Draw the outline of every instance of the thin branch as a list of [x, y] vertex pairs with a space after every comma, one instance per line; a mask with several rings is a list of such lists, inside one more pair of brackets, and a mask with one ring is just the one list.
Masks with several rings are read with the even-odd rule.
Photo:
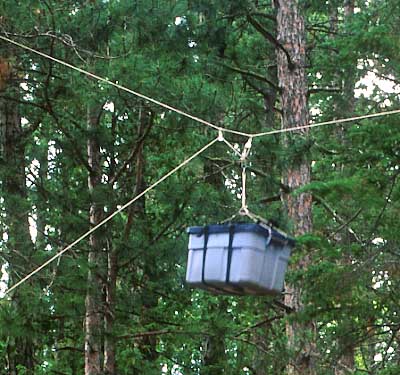
[[99, 55], [83, 48], [77, 45], [69, 34], [61, 34], [57, 35], [55, 32], [50, 30], [46, 32], [42, 33], [36, 32], [39, 31], [35, 29], [36, 33], [23, 34], [11, 33], [3, 30], [3, 34], [8, 37], [10, 36], [19, 38], [30, 39], [41, 37], [51, 38], [60, 42], [67, 47], [72, 48], [77, 55], [79, 59], [86, 63], [84, 59], [81, 57], [79, 52], [83, 52], [93, 58], [101, 59], [106, 60], [113, 60], [129, 56], [132, 52], [132, 50], [126, 52], [126, 53], [116, 56], [109, 56]]
[[0, 95], [0, 98], [17, 103], [24, 105], [29, 105], [39, 109], [43, 111], [47, 111], [47, 108], [43, 105], [36, 103], [19, 99], [11, 97], [4, 95]]
[[235, 335], [234, 337], [237, 337], [248, 332], [260, 327], [264, 325], [268, 325], [274, 321], [279, 319], [283, 318], [283, 315], [277, 315], [271, 318], [269, 317], [247, 328], [242, 330], [236, 334]]
[[258, 93], [262, 95], [263, 95], [264, 98], [266, 94], [267, 94], [266, 89], [258, 86], [252, 82], [249, 78], [244, 75], [242, 75], [242, 77], [247, 84]]
[[60, 129], [67, 139], [71, 141], [72, 147], [73, 148], [75, 152], [75, 156], [79, 161], [83, 165], [84, 165], [88, 172], [91, 173], [92, 169], [86, 160], [82, 155], [81, 152], [77, 146], [75, 142], [75, 137], [71, 136], [68, 131], [66, 131], [65, 127], [61, 125], [61, 123], [58, 117], [54, 111], [51, 101], [48, 95], [47, 89], [46, 87], [45, 93], [45, 97], [47, 104], [47, 111], [51, 116], [54, 120], [57, 127]]
[[117, 340], [124, 339], [134, 339], [138, 338], [154, 336], [158, 336], [172, 334], [177, 335], [175, 334], [186, 335], [210, 335], [206, 332], [202, 332], [186, 331], [173, 330], [165, 329], [164, 330], [160, 330], [141, 332], [132, 334], [128, 334], [116, 337]]
[[220, 18], [221, 20], [226, 19], [232, 20], [232, 19], [240, 17], [249, 16], [247, 15], [253, 16], [257, 16], [265, 18], [271, 21], [276, 22], [276, 16], [269, 14], [257, 11], [253, 11], [251, 12], [239, 12], [232, 14], [228, 14], [221, 17]]
[[347, 226], [357, 218], [362, 211], [362, 208], [359, 208], [356, 212], [349, 220], [345, 222], [340, 226], [336, 229], [334, 233], [332, 233], [332, 236], [339, 232], [340, 231], [345, 227]]
[[258, 344], [251, 341], [247, 339], [236, 337], [235, 336], [234, 340], [243, 342], [244, 343], [248, 344], [255, 347], [259, 350], [265, 354], [271, 354], [268, 351], [263, 348]]
[[258, 12], [254, 11], [256, 12], [251, 12], [250, 15], [253, 16], [259, 16], [265, 18], [274, 22], [276, 22], [276, 16], [274, 16], [274, 15], [261, 12]]
[[345, 35], [345, 34], [334, 31], [330, 28], [317, 27], [310, 25], [312, 26], [306, 26], [306, 30], [308, 31], [312, 31], [324, 33], [331, 35]]
[[29, 136], [30, 135], [36, 130], [37, 130], [40, 125], [42, 121], [42, 118], [40, 118], [35, 121], [35, 122], [30, 124], [28, 127], [23, 130], [22, 136], [25, 137]]
[[327, 148], [323, 145], [320, 144], [314, 140], [314, 144], [317, 149], [321, 152], [330, 155], [339, 155], [339, 152], [335, 151], [336, 150], [331, 150]]
[[287, 58], [289, 69], [291, 69], [292, 70], [295, 66], [288, 51], [282, 46], [272, 34], [268, 31], [255, 19], [249, 15], [246, 18], [251, 25], [264, 36], [266, 40], [267, 40], [277, 48], [284, 52]]
[[136, 142], [135, 148], [134, 148], [129, 156], [121, 167], [117, 172], [111, 179], [109, 183], [111, 185], [112, 185], [119, 179], [126, 169], [126, 168], [133, 160], [141, 148], [142, 145], [149, 133], [153, 126], [154, 122], [154, 114], [155, 113], [151, 112], [151, 117], [148, 125], [144, 133]]
[[321, 87], [317, 88], [312, 88], [308, 89], [308, 95], [310, 95], [322, 92], [333, 93], [337, 93], [342, 91], [342, 89], [341, 88], [331, 87]]
[[[314, 193], [313, 198], [325, 208], [334, 218], [336, 220], [344, 227], [346, 227], [349, 233], [353, 236], [356, 241], [362, 244], [363, 244], [363, 242], [360, 238], [349, 225], [349, 223], [338, 214], [335, 209], [334, 209], [321, 197]], [[356, 218], [361, 211], [361, 209], [360, 208], [358, 213], [357, 211], [357, 214], [353, 216], [353, 220]], [[337, 230], [335, 233], [339, 232]]]
[[296, 310], [294, 308], [287, 305], [277, 300], [273, 301], [273, 304], [282, 309], [288, 314], [296, 312]]
[[385, 353], [382, 359], [382, 361], [379, 367], [382, 369], [384, 368], [387, 358], [389, 354], [389, 349], [390, 349], [393, 342], [395, 340], [398, 333], [400, 329], [400, 324], [396, 329], [392, 331], [392, 334], [390, 338], [388, 344], [387, 342]]
[[281, 200], [281, 195], [273, 195], [275, 196], [265, 197], [260, 199], [256, 202], [259, 203], [265, 204], [267, 203], [276, 202]]
[[55, 351], [69, 351], [82, 352], [83, 354], [84, 350], [84, 349], [68, 346], [63, 347], [55, 348]]
[[217, 62], [217, 64], [226, 68], [234, 72], [240, 73], [240, 74], [254, 78], [258, 80], [266, 83], [273, 87], [273, 88], [279, 92], [281, 92], [280, 88], [273, 82], [269, 80], [265, 77], [264, 76], [249, 70], [242, 69], [238, 67], [234, 67], [227, 64], [221, 62]]
[[396, 173], [392, 176], [392, 180], [390, 188], [388, 193], [385, 198], [385, 203], [375, 221], [373, 228], [372, 227], [370, 238], [374, 237], [374, 234], [380, 223], [381, 219], [383, 216], [388, 206], [398, 178], [400, 174], [400, 169], [396, 171]]

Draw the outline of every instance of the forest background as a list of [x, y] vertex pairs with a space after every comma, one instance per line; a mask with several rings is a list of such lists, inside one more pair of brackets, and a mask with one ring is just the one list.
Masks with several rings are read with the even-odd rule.
[[[240, 209], [240, 163], [223, 142], [215, 145], [39, 273], [3, 298], [0, 305], [0, 374], [12, 374], [104, 374], [336, 374], [396, 374], [400, 373], [399, 262], [399, 174], [400, 140], [399, 115], [393, 115], [288, 134], [255, 138], [248, 165], [248, 200], [250, 209], [298, 238], [286, 281], [296, 301], [281, 297], [238, 297], [216, 296], [184, 286], [187, 239], [185, 227], [222, 221]], [[396, 0], [269, 1], [151, 0], [17, 1], [0, 2], [0, 34], [224, 127], [254, 133], [300, 125], [287, 122], [301, 112], [303, 124], [398, 109], [400, 85], [400, 3]], [[0, 250], [3, 294], [12, 285], [218, 135], [215, 131], [184, 117], [60, 65], [2, 40], [0, 44]], [[287, 82], [304, 82], [299, 109], [287, 104]], [[295, 165], [312, 172], [310, 179], [293, 188], [288, 182]], [[310, 202], [306, 226], [295, 214], [292, 203]], [[247, 139], [227, 132], [224, 136], [240, 150]], [[292, 49], [284, 36], [299, 35], [300, 50]], [[285, 13], [297, 21], [285, 25]]]

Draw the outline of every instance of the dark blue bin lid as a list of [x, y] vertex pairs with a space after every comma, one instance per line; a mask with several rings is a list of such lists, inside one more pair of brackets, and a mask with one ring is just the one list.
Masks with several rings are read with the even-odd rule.
[[295, 244], [295, 240], [284, 233], [276, 230], [266, 225], [262, 225], [253, 223], [233, 223], [231, 224], [213, 224], [205, 226], [196, 226], [187, 228], [187, 233], [201, 236], [203, 234], [206, 227], [208, 228], [208, 233], [212, 234], [219, 233], [229, 233], [231, 225], [234, 225], [235, 229], [235, 233], [240, 232], [249, 232], [261, 234], [265, 237], [269, 237], [271, 234], [271, 241], [273, 241], [290, 245], [292, 248]]

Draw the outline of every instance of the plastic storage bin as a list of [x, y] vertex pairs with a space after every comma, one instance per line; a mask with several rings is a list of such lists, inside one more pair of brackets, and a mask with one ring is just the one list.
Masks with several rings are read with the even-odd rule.
[[191, 227], [187, 229], [189, 236], [189, 249], [186, 282], [189, 286], [201, 288], [217, 293], [243, 295], [253, 295], [276, 294], [282, 292], [285, 274], [291, 250], [295, 243], [293, 239], [263, 224], [240, 224], [211, 225], [203, 227]]

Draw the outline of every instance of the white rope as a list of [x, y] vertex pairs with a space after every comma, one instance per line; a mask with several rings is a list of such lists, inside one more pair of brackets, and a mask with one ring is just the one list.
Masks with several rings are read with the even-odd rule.
[[252, 145], [252, 137], [250, 137], [244, 146], [240, 159], [240, 160], [242, 164], [242, 182], [241, 203], [241, 207], [239, 211], [240, 216], [241, 215], [248, 215], [249, 210], [248, 209], [246, 199], [246, 167], [245, 163], [248, 156], [249, 156]]
[[8, 289], [4, 294], [5, 295], [9, 294], [12, 291], [25, 282], [48, 265], [61, 256], [91, 234], [109, 221], [115, 216], [122, 211], [153, 189], [162, 182], [180, 169], [202, 153], [216, 142], [219, 140], [216, 138], [203, 147], [191, 156], [185, 160], [176, 167], [166, 174], [142, 192], [126, 203], [95, 226], [86, 232], [69, 245], [60, 251], [41, 265], [31, 272], [24, 277], [15, 284]]
[[335, 125], [371, 118], [396, 114], [400, 113], [400, 109], [372, 114], [334, 120], [317, 123], [311, 123], [306, 125], [258, 133], [253, 134], [234, 130], [218, 126], [212, 123], [207, 121], [164, 103], [109, 80], [59, 59], [8, 38], [0, 34], [0, 39], [48, 59], [74, 70], [105, 83], [127, 92], [159, 106], [172, 111], [218, 131], [221, 131], [246, 137], [259, 137], [289, 132], [328, 125]]
[[241, 155], [241, 153], [229, 142], [224, 138], [223, 139], [223, 140], [228, 147], [238, 156], [240, 157]]
[[246, 188], [247, 174], [246, 161], [250, 153], [252, 145], [252, 141], [253, 137], [251, 136], [246, 143], [241, 154], [240, 159], [242, 166], [242, 182], [241, 203], [241, 207], [239, 211], [239, 215], [246, 216], [255, 222], [260, 222], [270, 226], [270, 224], [268, 221], [260, 216], [255, 214], [249, 210], [247, 203], [247, 195]]
[[328, 125], [336, 125], [356, 121], [371, 118], [379, 117], [396, 114], [400, 114], [400, 109], [395, 110], [371, 114], [340, 119], [336, 120], [332, 120], [318, 123], [312, 123], [307, 125], [301, 126], [292, 127], [283, 129], [275, 130], [259, 133], [253, 134], [252, 137], [260, 137], [275, 134], [290, 132], [305, 129], [323, 126]]
[[48, 59], [88, 76], [127, 92], [143, 99], [147, 101], [157, 105], [191, 119], [197, 122], [210, 127], [216, 130], [221, 130], [234, 134], [244, 136], [248, 136], [247, 133], [242, 132], [224, 128], [222, 128], [214, 124], [176, 108], [152, 98], [133, 90], [119, 84], [113, 82], [106, 78], [97, 75], [81, 68], [75, 66], [69, 63], [32, 48], [1, 35], [0, 34], [0, 39]]
[[[249, 137], [240, 159], [244, 162], [250, 151], [252, 138], [295, 131], [310, 128], [328, 125], [335, 125], [354, 121], [400, 113], [400, 109], [372, 114], [317, 123], [259, 133], [252, 134], [229, 129], [221, 127], [197, 117], [164, 103], [97, 75], [27, 46], [1, 35], [0, 39], [67, 67], [93, 78], [122, 90], [141, 98], [147, 101], [172, 111], [218, 131], [219, 133], [218, 137], [205, 146], [168, 173], [141, 193], [128, 202], [101, 222], [82, 235], [76, 240], [12, 286], [4, 293], [6, 295], [51, 263], [110, 220], [116, 215], [122, 211], [177, 171], [218, 141], [223, 141], [232, 149], [237, 153], [237, 150], [227, 141], [223, 137], [222, 132], [226, 132], [242, 136]], [[242, 175], [242, 206], [240, 213], [253, 218], [262, 219], [248, 210], [246, 203], [246, 170], [243, 166]]]
[[248, 140], [244, 146], [241, 156], [240, 160], [243, 162], [246, 160], [250, 152], [252, 145], [252, 135]]
[[239, 213], [245, 213], [248, 209], [246, 199], [246, 167], [243, 167], [242, 170], [242, 183], [241, 202], [241, 207]]

